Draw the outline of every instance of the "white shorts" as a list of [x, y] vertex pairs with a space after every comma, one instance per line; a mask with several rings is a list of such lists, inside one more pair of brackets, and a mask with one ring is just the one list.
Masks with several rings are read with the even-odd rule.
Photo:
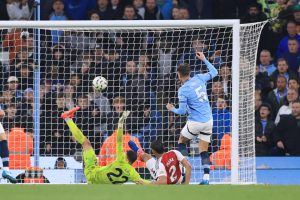
[[181, 132], [181, 135], [191, 140], [192, 139], [195, 137], [197, 137], [201, 140], [208, 142], [210, 142], [211, 138], [213, 124], [213, 120], [212, 119], [209, 121], [204, 123], [200, 122], [191, 121], [187, 121], [186, 125], [184, 127]]
[[159, 165], [158, 161], [154, 158], [153, 157], [146, 162], [146, 166], [150, 172], [151, 175], [154, 180], [158, 179], [157, 178], [157, 170], [159, 166], [157, 165]]

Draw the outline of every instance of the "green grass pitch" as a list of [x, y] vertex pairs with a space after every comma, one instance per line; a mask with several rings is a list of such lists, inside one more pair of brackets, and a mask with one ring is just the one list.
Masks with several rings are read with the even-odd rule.
[[300, 186], [281, 186], [259, 185], [246, 185], [242, 186], [222, 185], [214, 185], [206, 186], [192, 185], [186, 186], [182, 185], [164, 186], [151, 186], [129, 185], [0, 185], [0, 199], [3, 200], [79, 200], [170, 200], [191, 200], [195, 199], [204, 200], [242, 200], [247, 199], [252, 200], [290, 200], [299, 198], [300, 190]]

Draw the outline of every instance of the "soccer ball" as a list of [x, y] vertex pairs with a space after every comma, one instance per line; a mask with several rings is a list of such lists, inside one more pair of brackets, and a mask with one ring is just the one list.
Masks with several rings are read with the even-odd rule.
[[106, 89], [108, 83], [106, 79], [107, 78], [101, 77], [103, 76], [99, 76], [95, 77], [92, 83], [93, 84], [93, 88], [97, 91], [104, 91], [102, 90]]

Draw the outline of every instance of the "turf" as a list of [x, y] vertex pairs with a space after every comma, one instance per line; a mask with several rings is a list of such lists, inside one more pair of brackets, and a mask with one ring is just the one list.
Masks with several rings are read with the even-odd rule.
[[195, 199], [212, 200], [242, 200], [246, 199], [261, 200], [279, 200], [298, 199], [299, 197], [300, 186], [281, 186], [259, 185], [236, 186], [226, 185], [217, 185], [203, 186], [195, 185], [185, 186], [181, 185], [173, 186], [151, 186], [129, 185], [0, 185], [0, 199], [7, 200], [70, 200], [119, 200], [170, 200], [191, 200]]

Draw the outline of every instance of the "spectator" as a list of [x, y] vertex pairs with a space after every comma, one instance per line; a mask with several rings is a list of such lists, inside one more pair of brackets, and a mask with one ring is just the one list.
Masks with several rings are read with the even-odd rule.
[[289, 68], [293, 73], [297, 74], [300, 64], [300, 52], [298, 40], [294, 38], [289, 38], [288, 41], [288, 52], [286, 52], [282, 55], [283, 59], [284, 57], [288, 63], [289, 67]]
[[284, 58], [281, 58], [277, 60], [277, 70], [274, 71], [271, 76], [271, 79], [275, 84], [277, 80], [277, 77], [281, 75], [285, 77], [287, 81], [291, 78], [296, 76], [293, 72], [289, 70], [289, 66], [287, 62]]
[[177, 7], [173, 7], [172, 10], [172, 19], [175, 20], [180, 20], [182, 18], [181, 15], [179, 8], [180, 7], [175, 6]]
[[287, 80], [283, 75], [279, 75], [277, 79], [277, 89], [276, 87], [273, 91], [269, 92], [267, 101], [269, 102], [272, 107], [272, 114], [273, 112], [275, 116], [276, 115], [279, 109], [283, 104], [283, 100], [287, 94]]
[[286, 28], [288, 35], [287, 35], [280, 40], [276, 53], [276, 57], [279, 58], [281, 58], [282, 57], [284, 53], [288, 52], [288, 39], [291, 38], [295, 38], [298, 42], [299, 45], [300, 41], [300, 35], [298, 35], [296, 27], [296, 23], [293, 21], [289, 21], [286, 26]]
[[90, 82], [90, 80], [93, 80], [95, 76], [95, 74], [99, 74], [96, 71], [95, 64], [92, 59], [90, 55], [84, 55], [81, 63], [81, 67], [78, 67], [78, 69], [77, 73], [80, 74], [81, 80], [81, 84], [79, 88], [77, 88], [77, 91], [82, 92], [84, 92], [83, 91], [88, 93], [93, 91]]
[[66, 109], [64, 95], [60, 93], [55, 98], [55, 103], [51, 110], [51, 112], [46, 112], [46, 118], [47, 120], [45, 124], [46, 125], [45, 130], [45, 131], [49, 131], [50, 129], [50, 135], [49, 133], [45, 133], [46, 137], [47, 135], [46, 142], [47, 149], [46, 153], [52, 155], [69, 155], [70, 147], [70, 137], [63, 119], [59, 117]]
[[255, 116], [256, 118], [259, 114], [259, 108], [262, 104], [262, 98], [260, 94], [255, 94]]
[[221, 143], [222, 137], [223, 139], [224, 134], [231, 134], [231, 113], [228, 108], [227, 109], [228, 104], [225, 97], [219, 96], [216, 103], [216, 107], [212, 109], [213, 123], [213, 131], [211, 145], [212, 147], [211, 152], [215, 152], [215, 151], [219, 150]]
[[125, 99], [121, 96], [117, 96], [113, 98], [112, 104], [113, 108], [112, 112], [109, 113], [107, 117], [107, 128], [108, 136], [112, 135], [115, 130], [117, 129], [116, 125], [118, 121], [119, 118], [125, 109]]
[[218, 69], [222, 63], [221, 55], [221, 51], [217, 50], [216, 51], [216, 46], [214, 41], [211, 41], [211, 44], [207, 44], [203, 39], [199, 38], [199, 36], [193, 36], [192, 39], [191, 47], [187, 48], [183, 48], [185, 49], [181, 56], [180, 57], [178, 64], [185, 63], [185, 62], [190, 64], [191, 70], [191, 76], [193, 76], [201, 71], [204, 64], [201, 60], [197, 59], [196, 58], [196, 52], [204, 52], [204, 53], [208, 59], [212, 62], [214, 66]]
[[273, 32], [280, 34], [282, 34], [284, 25], [287, 22], [285, 21], [287, 20], [283, 19], [288, 9], [287, 0], [276, 0], [276, 2], [274, 6], [270, 9], [270, 17], [275, 18], [277, 17], [281, 20], [278, 20], [272, 24], [272, 28]]
[[[231, 70], [231, 69], [227, 64], [226, 66], [225, 64], [221, 66], [219, 72], [221, 79], [222, 85], [223, 83], [224, 94], [230, 99], [231, 99], [230, 97], [232, 93], [232, 86], [231, 73], [232, 75]], [[228, 104], [229, 107], [232, 104]]]
[[12, 104], [8, 104], [6, 110], [5, 109], [6, 114], [3, 119], [3, 126], [5, 130], [6, 133], [9, 133], [14, 126], [15, 121], [17, 121], [18, 120], [17, 115], [16, 116], [18, 110], [17, 109], [16, 104], [10, 103]]
[[142, 18], [143, 19], [144, 19], [145, 13], [144, 0], [133, 0], [133, 5], [136, 10], [137, 10], [137, 14], [141, 16]]
[[[68, 20], [68, 18], [64, 12], [64, 0], [54, 0], [52, 4], [53, 11], [49, 16], [49, 20], [54, 21], [56, 21], [63, 20], [61, 21]], [[58, 30], [51, 30], [52, 42], [52, 44], [57, 44], [59, 41], [60, 36], [62, 36], [63, 32]]]
[[7, 106], [11, 104], [12, 103], [14, 103], [14, 98], [11, 91], [7, 89], [9, 88], [6, 86], [5, 86], [2, 92], [2, 95], [0, 99], [1, 103], [0, 108], [4, 110], [5, 108], [6, 110]]
[[269, 76], [276, 70], [276, 66], [270, 61], [272, 61], [271, 54], [269, 50], [268, 50], [265, 49], [260, 52], [260, 58], [259, 71], [262, 72], [267, 72], [268, 77]]
[[[296, 27], [298, 35], [300, 34], [300, 24], [299, 26], [300, 18], [300, 8], [299, 4], [297, 5], [295, 5], [292, 10], [293, 12], [293, 19], [296, 23], [297, 25], [297, 29]], [[290, 2], [289, 0], [288, 3]]]
[[155, 140], [156, 140], [158, 136], [162, 135], [162, 115], [159, 111], [153, 110], [152, 110], [150, 105], [146, 103], [144, 107], [143, 117], [139, 119], [140, 123], [142, 126], [139, 127], [139, 132], [137, 136], [142, 144], [144, 150], [145, 150], [150, 153], [150, 143]]
[[120, 4], [120, 0], [111, 0], [111, 5], [112, 15], [114, 20], [121, 20], [123, 15], [123, 9], [121, 5]]
[[128, 6], [125, 6], [124, 11], [123, 18], [121, 19], [126, 20], [142, 20], [142, 17], [138, 14], [136, 12], [134, 7], [130, 5], [126, 5]]
[[74, 87], [76, 95], [77, 94], [79, 94], [81, 90], [80, 90], [81, 88], [82, 80], [79, 74], [71, 74], [70, 79], [70, 80], [69, 84]]
[[107, 0], [97, 0], [97, 7], [99, 14], [101, 20], [111, 20], [113, 19], [113, 15], [112, 11], [109, 6], [109, 1]]
[[22, 91], [18, 90], [19, 86], [19, 82], [18, 78], [14, 76], [9, 76], [11, 77], [8, 77], [7, 81], [8, 89], [11, 93], [11, 94], [13, 97], [13, 102], [20, 102], [22, 98]]
[[0, 3], [0, 13], [1, 13], [0, 18], [1, 22], [3, 20], [7, 21], [5, 20], [9, 20], [9, 17], [6, 6], [6, 0], [1, 0]]
[[259, 5], [256, 3], [251, 4], [248, 8], [248, 10], [245, 16], [241, 19], [241, 23], [252, 23], [257, 22], [264, 21], [268, 18], [267, 17], [260, 9]]
[[161, 0], [157, 2], [159, 8], [160, 8], [163, 18], [163, 19], [168, 20], [170, 20], [172, 15], [171, 15], [173, 4], [173, 0]]
[[8, 136], [8, 144], [10, 153], [9, 157], [10, 163], [9, 168], [12, 169], [25, 169], [30, 167], [31, 165], [30, 155], [33, 153], [33, 139], [30, 133], [26, 133], [24, 128], [22, 128], [20, 121], [16, 121]]
[[100, 20], [100, 16], [97, 10], [92, 10], [88, 12], [88, 19], [94, 21]]
[[184, 20], [189, 20], [190, 18], [190, 14], [188, 8], [184, 7], [181, 7], [179, 10], [180, 16], [181, 18], [179, 19]]
[[67, 84], [69, 85], [65, 85], [64, 90], [65, 103], [67, 110], [69, 110], [75, 107], [76, 103], [75, 105], [75, 89], [73, 85]]
[[300, 124], [299, 122], [300, 118], [300, 102], [299, 100], [292, 103], [292, 114], [288, 115], [282, 116], [275, 130], [274, 137], [274, 141], [277, 147], [277, 154], [279, 155], [296, 156], [300, 156]]
[[217, 101], [219, 97], [223, 97], [229, 99], [225, 94], [224, 92], [223, 83], [221, 82], [221, 78], [219, 77], [217, 77], [213, 80], [211, 88], [211, 92], [209, 96], [212, 107], [215, 108], [216, 106]]
[[270, 91], [271, 91], [272, 87], [271, 89], [271, 83], [270, 78], [267, 74], [267, 72], [260, 72], [259, 68], [260, 67], [256, 66], [255, 86], [260, 88], [261, 90], [262, 95], [261, 93], [262, 96], [263, 94], [263, 99], [265, 99]]
[[[141, 53], [141, 54], [139, 57], [138, 69], [139, 77], [145, 80], [147, 89], [148, 90], [149, 90], [151, 94], [154, 91], [156, 91], [157, 83], [157, 66], [154, 64], [150, 63], [149, 57], [145, 54]], [[149, 96], [152, 96], [150, 97], [155, 99], [156, 98], [152, 95]], [[151, 103], [156, 103], [151, 100]]]
[[34, 99], [33, 92], [34, 92], [32, 88], [28, 88], [23, 92], [23, 96], [22, 101], [19, 108], [20, 108], [18, 115], [21, 115], [22, 119], [20, 120], [26, 125], [22, 124], [22, 127], [26, 128], [26, 131], [31, 132], [33, 132], [33, 115], [34, 103]]
[[[95, 129], [96, 120], [94, 120], [100, 117], [96, 116], [99, 114], [93, 106], [91, 106], [91, 102], [89, 98], [89, 94], [84, 93], [77, 95], [77, 104], [80, 108], [80, 109], [77, 113], [76, 111], [75, 119], [76, 119], [75, 123], [79, 125], [81, 130], [83, 130], [84, 135], [89, 139], [94, 149], [96, 154], [99, 154], [101, 133], [99, 129]], [[80, 147], [76, 146], [76, 150]]]
[[93, 105], [95, 114], [94, 115], [100, 119], [95, 120], [95, 130], [99, 130], [102, 134], [103, 133], [107, 131], [107, 117], [111, 111], [111, 109], [109, 101], [107, 97], [102, 94], [104, 93], [97, 91], [93, 90], [95, 91], [92, 93], [90, 93], [90, 99]]
[[255, 123], [255, 144], [256, 156], [267, 156], [271, 155], [271, 150], [273, 146], [272, 136], [275, 128], [275, 124], [274, 123], [271, 119], [271, 108], [269, 104], [262, 104], [259, 108], [259, 114], [260, 115], [256, 116]]
[[[11, 29], [11, 31], [6, 34], [2, 45], [5, 48], [9, 48], [9, 56], [10, 64], [13, 64], [15, 60], [18, 53], [22, 51], [22, 49], [27, 50], [24, 52], [33, 52], [33, 47], [34, 43], [33, 42], [33, 38], [27, 30], [17, 29]], [[30, 57], [28, 56], [24, 57], [26, 58]], [[18, 63], [20, 62], [15, 62]]]
[[55, 163], [54, 168], [55, 169], [67, 169], [67, 164], [66, 160], [62, 157], [58, 157]]
[[[128, 61], [126, 65], [126, 73], [121, 77], [124, 96], [126, 100], [126, 106], [127, 104], [129, 110], [136, 111], [142, 111], [143, 109], [141, 106], [145, 103], [147, 95], [146, 92], [146, 82], [144, 79], [140, 78], [136, 64], [134, 61]], [[135, 113], [131, 113], [131, 117], [133, 117]]]
[[147, 20], [159, 20], [163, 19], [163, 17], [160, 11], [158, 6], [156, 5], [156, 1], [154, 0], [146, 0], [145, 9], [144, 19]]
[[88, 19], [87, 16], [87, 12], [92, 9], [95, 9], [96, 7], [96, 1], [94, 0], [75, 0], [77, 1], [71, 0], [64, 0], [65, 9], [67, 16], [70, 16], [70, 19], [75, 20], [84, 20]]
[[29, 5], [28, 4], [28, 0], [21, 0], [23, 1], [17, 0], [7, 0], [6, 6], [10, 21], [11, 20], [29, 20], [31, 16], [30, 11]]
[[289, 89], [293, 89], [297, 91], [299, 95], [300, 93], [300, 84], [299, 79], [295, 78], [290, 78], [292, 79], [289, 79], [288, 83], [288, 87]]
[[24, 91], [28, 88], [33, 88], [33, 70], [34, 64], [32, 63], [27, 63], [29, 64], [23, 63], [22, 62], [19, 68], [19, 71], [18, 76], [20, 80], [19, 90], [20, 89], [22, 90], [20, 91]]
[[279, 122], [282, 115], [288, 115], [292, 113], [291, 106], [292, 108], [292, 102], [293, 102], [299, 99], [298, 91], [297, 91], [294, 89], [289, 88], [287, 92], [287, 94], [285, 98], [284, 99], [284, 103], [280, 108], [278, 112], [275, 121], [276, 126]]

